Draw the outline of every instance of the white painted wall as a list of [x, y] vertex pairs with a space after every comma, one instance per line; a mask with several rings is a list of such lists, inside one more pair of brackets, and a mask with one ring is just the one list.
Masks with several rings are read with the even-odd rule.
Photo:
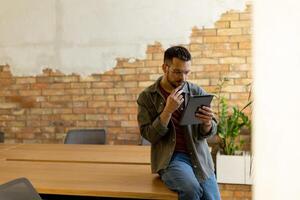
[[45, 1], [35, 0], [0, 0], [0, 64], [10, 64], [15, 75], [32, 75], [41, 73], [42, 68], [48, 67], [58, 69], [65, 73], [77, 73], [82, 74], [99, 73], [114, 67], [116, 58], [121, 57], [145, 58], [145, 52], [147, 44], [152, 44], [156, 41], [160, 42], [166, 47], [171, 45], [188, 43], [192, 27], [213, 27], [214, 22], [219, 19], [220, 15], [229, 10], [245, 10], [245, 0], [146, 0], [49, 0]]
[[300, 151], [299, 147], [300, 137], [300, 95], [299, 91], [300, 81], [300, 23], [300, 4], [298, 0], [257, 0], [254, 5], [254, 50], [255, 82], [254, 86], [255, 90], [254, 131], [254, 138], [255, 162], [254, 166], [255, 172], [254, 200], [281, 200], [285, 199], [292, 200], [300, 200]]

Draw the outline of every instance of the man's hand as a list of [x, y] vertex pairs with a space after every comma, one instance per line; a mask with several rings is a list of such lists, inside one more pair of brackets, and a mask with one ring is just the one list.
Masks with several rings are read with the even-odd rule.
[[198, 111], [195, 116], [201, 121], [203, 122], [202, 127], [203, 125], [203, 129], [205, 133], [209, 132], [210, 128], [211, 130], [212, 125], [212, 121], [213, 117], [214, 117], [213, 112], [210, 107], [204, 106], [201, 107], [203, 108], [199, 108]]
[[184, 100], [183, 95], [181, 95], [183, 91], [182, 90], [182, 86], [178, 86], [180, 87], [175, 88], [168, 97], [166, 101], [166, 104], [164, 109], [160, 116], [160, 119], [163, 125], [167, 126], [171, 118], [173, 112], [176, 111], [183, 102]]
[[164, 111], [165, 111], [171, 114], [177, 110], [183, 102], [184, 100], [184, 98], [182, 94], [183, 90], [182, 89], [182, 85], [174, 89], [168, 97], [166, 101], [166, 105], [164, 109]]

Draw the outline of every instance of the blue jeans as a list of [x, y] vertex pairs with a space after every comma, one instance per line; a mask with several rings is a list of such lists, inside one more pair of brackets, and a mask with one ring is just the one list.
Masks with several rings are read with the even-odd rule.
[[199, 182], [196, 178], [193, 169], [189, 156], [187, 154], [175, 152], [172, 157], [172, 158], [168, 167], [160, 173], [162, 180], [168, 188], [175, 191], [179, 193], [179, 200], [221, 200], [218, 185], [214, 174], [203, 182]]

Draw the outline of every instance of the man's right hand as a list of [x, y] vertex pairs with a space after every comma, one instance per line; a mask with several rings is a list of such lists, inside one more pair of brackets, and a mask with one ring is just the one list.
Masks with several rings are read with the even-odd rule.
[[184, 101], [184, 98], [182, 94], [183, 90], [182, 89], [182, 85], [180, 85], [171, 92], [171, 93], [168, 97], [166, 101], [166, 105], [164, 109], [164, 112], [171, 114], [177, 110]]
[[168, 97], [166, 101], [166, 104], [164, 109], [160, 116], [160, 119], [162, 123], [166, 126], [167, 126], [171, 118], [173, 112], [175, 112], [180, 106], [183, 103], [184, 99], [182, 94], [183, 90], [182, 89], [182, 85], [174, 89]]

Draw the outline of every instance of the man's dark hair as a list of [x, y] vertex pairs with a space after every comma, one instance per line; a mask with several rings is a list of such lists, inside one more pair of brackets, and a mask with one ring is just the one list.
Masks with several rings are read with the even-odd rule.
[[164, 63], [172, 63], [172, 59], [175, 58], [177, 58], [184, 61], [190, 61], [191, 59], [191, 55], [188, 50], [184, 47], [180, 46], [174, 46], [167, 49], [164, 54]]

